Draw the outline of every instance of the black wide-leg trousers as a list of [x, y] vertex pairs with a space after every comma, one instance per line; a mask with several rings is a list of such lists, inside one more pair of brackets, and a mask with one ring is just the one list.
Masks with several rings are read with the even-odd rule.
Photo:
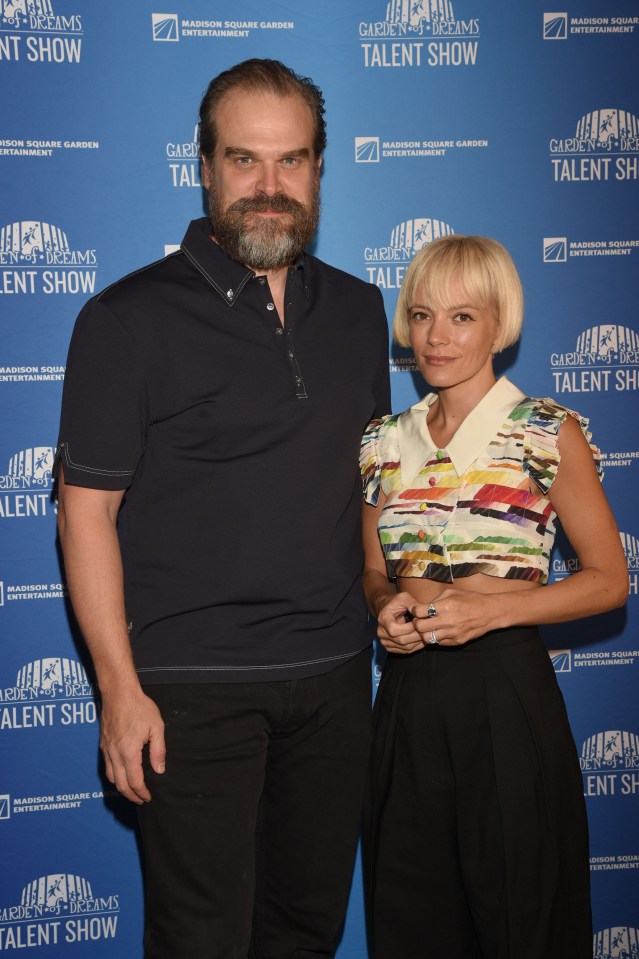
[[429, 647], [412, 655], [388, 657], [375, 705], [375, 733], [365, 827], [365, 855], [373, 959], [590, 959], [592, 951], [587, 823], [578, 758], [553, 667], [535, 629], [498, 630], [462, 647]]
[[306, 679], [279, 682], [147, 686], [145, 690], [158, 704], [166, 725], [167, 765], [164, 775], [155, 775], [146, 763], [145, 772], [153, 800], [139, 809], [145, 873], [146, 914], [144, 959], [321, 959], [332, 957], [347, 903], [360, 824], [371, 732], [371, 653], [369, 648], [330, 672]]

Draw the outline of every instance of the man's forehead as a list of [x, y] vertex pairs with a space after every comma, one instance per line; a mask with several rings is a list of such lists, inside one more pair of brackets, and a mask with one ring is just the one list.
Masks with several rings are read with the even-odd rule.
[[218, 135], [222, 135], [226, 127], [242, 124], [250, 126], [255, 124], [290, 125], [299, 125], [313, 127], [313, 117], [310, 107], [299, 94], [282, 95], [269, 91], [261, 91], [252, 89], [236, 88], [223, 96], [216, 105], [214, 114]]

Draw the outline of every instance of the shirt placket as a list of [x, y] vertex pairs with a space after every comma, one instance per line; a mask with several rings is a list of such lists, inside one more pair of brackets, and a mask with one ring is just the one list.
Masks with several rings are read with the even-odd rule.
[[280, 323], [275, 306], [270, 297], [270, 292], [266, 277], [258, 277], [257, 282], [264, 290], [267, 301], [265, 307], [269, 320], [269, 325], [273, 327], [275, 336], [278, 346], [282, 351], [288, 364], [297, 399], [307, 399], [308, 395], [295, 347], [296, 310], [296, 301], [302, 294], [301, 287], [302, 283], [301, 270], [297, 268], [291, 268], [288, 272], [284, 295], [285, 315], [285, 324]]

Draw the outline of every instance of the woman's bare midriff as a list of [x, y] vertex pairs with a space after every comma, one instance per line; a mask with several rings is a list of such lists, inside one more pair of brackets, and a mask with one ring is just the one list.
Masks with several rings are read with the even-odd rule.
[[442, 583], [434, 580], [412, 577], [404, 577], [398, 578], [397, 585], [398, 592], [408, 592], [420, 603], [429, 603], [435, 600], [444, 590], [452, 588], [464, 591], [469, 591], [483, 593], [513, 592], [518, 590], [536, 588], [543, 584], [522, 580], [504, 579], [479, 573], [459, 579], [452, 583]]

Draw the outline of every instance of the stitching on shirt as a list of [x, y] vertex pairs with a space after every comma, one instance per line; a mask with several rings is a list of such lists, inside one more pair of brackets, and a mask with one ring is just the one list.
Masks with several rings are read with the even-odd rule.
[[125, 475], [133, 475], [136, 470], [108, 470], [90, 467], [78, 464], [72, 461], [68, 452], [68, 444], [62, 444], [57, 454], [57, 458], [64, 456], [65, 464], [74, 469], [81, 471], [103, 475], [112, 475], [116, 476]]
[[141, 667], [137, 669], [137, 673], [161, 671], [241, 671], [282, 669], [308, 665], [313, 665], [352, 657], [363, 650], [356, 650], [356, 651], [337, 656], [321, 658], [293, 663], [266, 665], [234, 666], [175, 666], [153, 667]]
[[179, 255], [181, 251], [177, 250], [163, 258], [146, 265], [130, 273], [118, 280], [108, 286], [95, 296], [95, 300], [98, 301], [114, 287], [127, 280], [149, 270], [171, 258]]
[[186, 247], [181, 247], [184, 253], [190, 261], [215, 289], [226, 304], [232, 306], [240, 294], [247, 281], [256, 275], [252, 271], [247, 273], [241, 281], [232, 298], [229, 298], [208, 272], [197, 260]]

